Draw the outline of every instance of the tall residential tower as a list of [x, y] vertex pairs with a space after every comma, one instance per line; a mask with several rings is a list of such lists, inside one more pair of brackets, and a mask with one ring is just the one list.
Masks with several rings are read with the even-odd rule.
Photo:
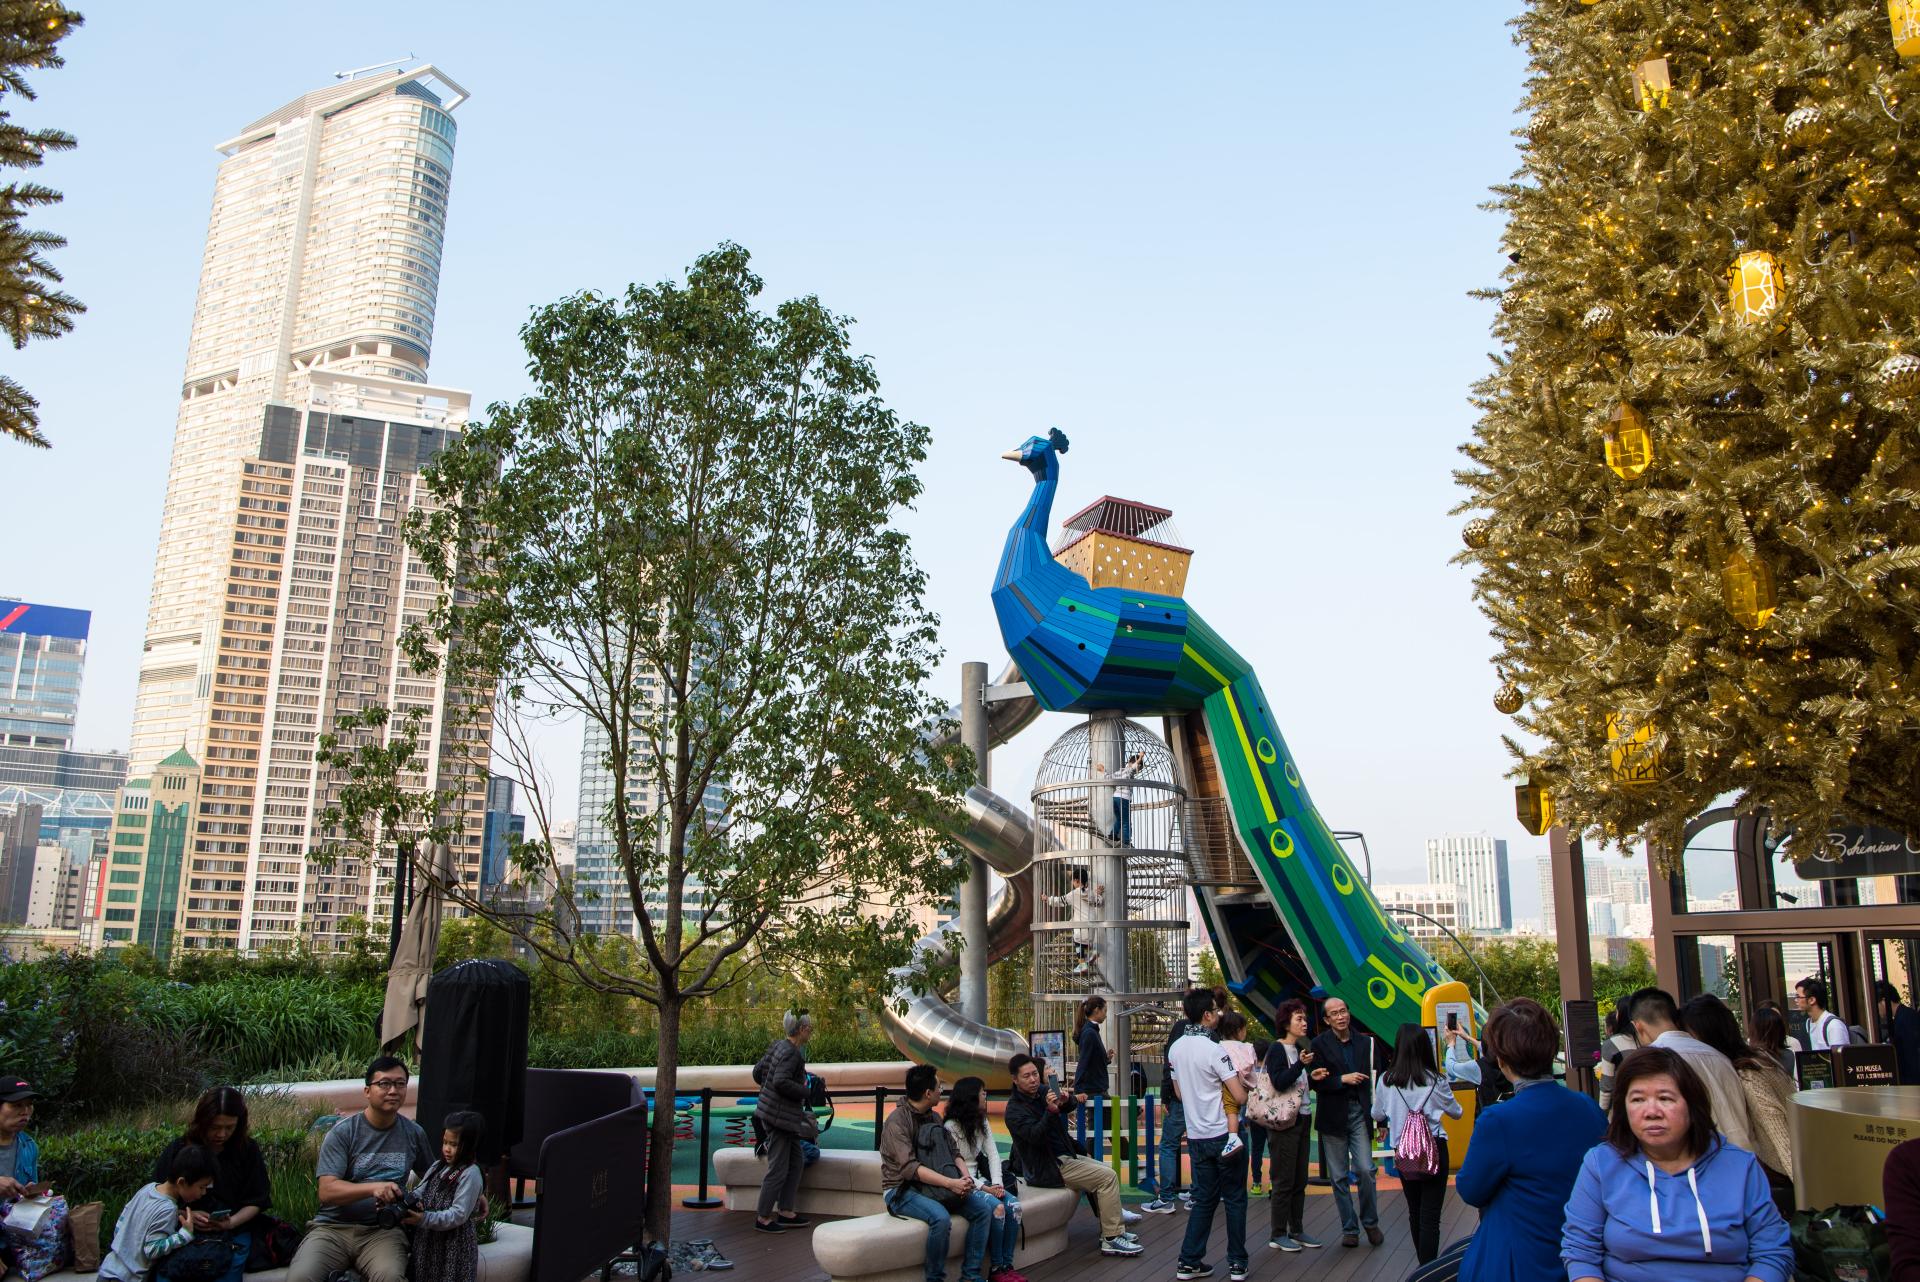
[[162, 517], [131, 740], [132, 774], [145, 779], [181, 751], [201, 769], [178, 905], [178, 944], [251, 948], [307, 937], [325, 947], [353, 917], [377, 918], [390, 900], [391, 861], [310, 863], [330, 789], [313, 764], [315, 741], [342, 714], [370, 704], [428, 709], [436, 737], [419, 784], [460, 790], [456, 862], [478, 879], [484, 803], [484, 743], [477, 784], [451, 778], [445, 690], [437, 678], [411, 672], [396, 644], [406, 623], [424, 617], [439, 589], [405, 548], [400, 522], [422, 499], [419, 470], [466, 423], [468, 396], [426, 385], [455, 138], [453, 112], [467, 94], [432, 66], [346, 79], [290, 102], [222, 144]]
[[1512, 930], [1511, 888], [1506, 843], [1483, 834], [1451, 834], [1427, 840], [1428, 882], [1456, 886], [1459, 891], [1461, 927], [1477, 933], [1500, 933]]

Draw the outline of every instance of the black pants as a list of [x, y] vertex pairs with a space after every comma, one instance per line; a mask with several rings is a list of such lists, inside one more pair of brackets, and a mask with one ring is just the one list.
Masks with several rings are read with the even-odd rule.
[[[1439, 1234], [1448, 1185], [1449, 1157], [1446, 1136], [1434, 1139], [1438, 1155], [1438, 1174], [1424, 1178], [1410, 1178], [1403, 1173], [1401, 1177], [1403, 1190], [1408, 1205], [1411, 1233], [1414, 1241], [1417, 1261], [1422, 1265], [1432, 1261], [1439, 1253]], [[1415, 1124], [1421, 1120], [1417, 1114], [1408, 1124]]]
[[1291, 1128], [1272, 1133], [1269, 1140], [1271, 1162], [1270, 1237], [1302, 1232], [1312, 1128], [1310, 1116], [1301, 1116]]
[[1266, 1151], [1269, 1132], [1267, 1128], [1247, 1118], [1243, 1110], [1241, 1114], [1241, 1134], [1248, 1147], [1250, 1182], [1256, 1185], [1264, 1183], [1263, 1174], [1263, 1158]]

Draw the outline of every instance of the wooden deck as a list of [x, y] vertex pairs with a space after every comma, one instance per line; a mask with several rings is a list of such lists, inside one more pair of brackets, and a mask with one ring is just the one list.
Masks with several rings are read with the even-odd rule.
[[[1253, 1278], [1300, 1279], [1312, 1282], [1399, 1282], [1416, 1267], [1404, 1198], [1396, 1186], [1380, 1190], [1380, 1226], [1386, 1238], [1380, 1247], [1368, 1247], [1363, 1233], [1358, 1248], [1340, 1247], [1338, 1217], [1330, 1191], [1317, 1185], [1308, 1191], [1305, 1230], [1327, 1244], [1323, 1249], [1287, 1255], [1267, 1248], [1270, 1207], [1266, 1198], [1249, 1199], [1247, 1235]], [[1187, 1214], [1148, 1215], [1134, 1229], [1146, 1248], [1138, 1258], [1105, 1257], [1098, 1253], [1097, 1222], [1084, 1205], [1071, 1224], [1071, 1246], [1064, 1254], [1026, 1269], [1031, 1282], [1140, 1282], [1173, 1279]], [[676, 1238], [708, 1237], [737, 1266], [730, 1273], [714, 1273], [714, 1282], [729, 1277], [823, 1282], [826, 1274], [816, 1266], [805, 1229], [774, 1237], [754, 1232], [750, 1212], [677, 1210], [673, 1219]], [[1441, 1247], [1469, 1234], [1477, 1224], [1477, 1214], [1450, 1192], [1442, 1220]], [[1216, 1267], [1212, 1282], [1226, 1282], [1224, 1215], [1216, 1210], [1213, 1238], [1206, 1259]], [[957, 1273], [950, 1272], [948, 1282], [958, 1282]]]

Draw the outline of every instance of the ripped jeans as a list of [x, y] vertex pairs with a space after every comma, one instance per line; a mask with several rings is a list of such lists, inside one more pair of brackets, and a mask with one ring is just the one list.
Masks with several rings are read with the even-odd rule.
[[1013, 1192], [1009, 1191], [1001, 1199], [993, 1199], [996, 1203], [989, 1231], [987, 1256], [989, 1273], [1011, 1269], [1021, 1233], [1021, 1205]]

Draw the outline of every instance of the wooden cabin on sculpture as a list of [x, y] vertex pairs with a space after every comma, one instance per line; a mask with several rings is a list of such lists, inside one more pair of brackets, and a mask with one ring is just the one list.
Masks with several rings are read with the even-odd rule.
[[1192, 550], [1176, 544], [1171, 510], [1135, 501], [1104, 496], [1063, 521], [1063, 540], [1054, 552], [1055, 561], [1086, 578], [1093, 588], [1114, 587], [1173, 597], [1183, 596]]

